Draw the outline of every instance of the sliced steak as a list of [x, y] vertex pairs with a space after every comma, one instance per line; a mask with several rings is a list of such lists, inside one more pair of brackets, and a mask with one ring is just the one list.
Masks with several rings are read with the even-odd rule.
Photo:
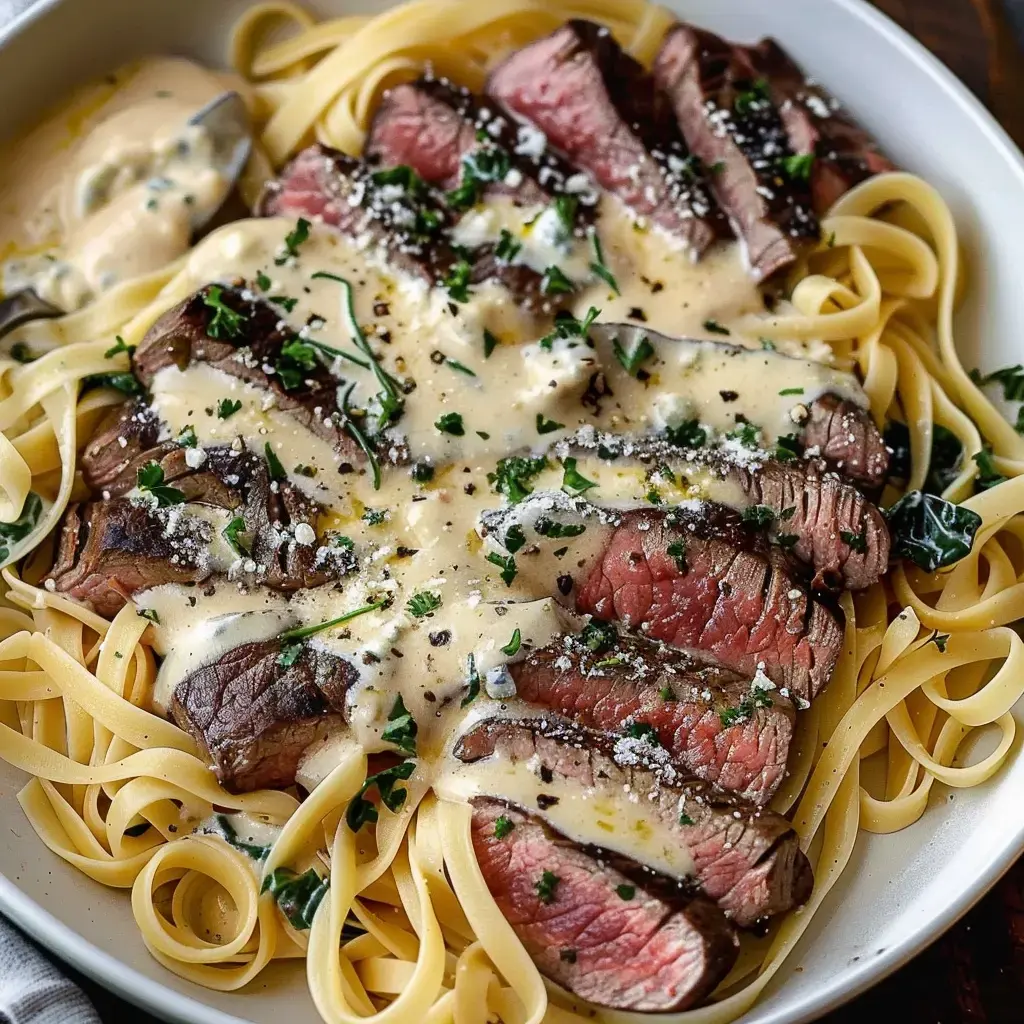
[[880, 490], [888, 474], [890, 454], [883, 438], [867, 411], [834, 395], [826, 395], [811, 405], [809, 419], [804, 428], [803, 440], [806, 447], [818, 451], [823, 459], [846, 477], [871, 491]]
[[538, 128], [554, 147], [637, 214], [646, 217], [687, 244], [697, 257], [726, 229], [710, 199], [700, 162], [691, 159], [673, 118], [671, 108], [642, 67], [619, 47], [607, 29], [583, 20], [572, 20], [549, 36], [514, 53], [492, 72], [486, 90], [510, 114]]
[[747, 51], [712, 34], [682, 23], [669, 30], [654, 64], [653, 76], [670, 100], [688, 147], [711, 170], [710, 181], [713, 195], [746, 245], [750, 266], [758, 278], [766, 278], [792, 263], [798, 257], [802, 243], [819, 239], [820, 227], [813, 209], [808, 168], [795, 156], [783, 120]]
[[211, 537], [209, 524], [186, 513], [179, 507], [156, 509], [123, 498], [109, 501], [71, 505], [65, 515], [55, 565], [44, 581], [47, 588], [88, 604], [100, 615], [112, 618], [135, 593], [164, 583], [197, 583], [209, 578], [208, 547]]
[[627, 511], [595, 566], [588, 569], [575, 598], [578, 610], [608, 621], [618, 620], [649, 637], [683, 649], [709, 654], [723, 665], [752, 679], [759, 667], [784, 695], [800, 702], [814, 698], [828, 683], [842, 647], [843, 629], [838, 616], [793, 577], [782, 555], [744, 525], [737, 514], [716, 505], [696, 503], [669, 511], [647, 510]]
[[[130, 400], [111, 409], [97, 426], [96, 431], [82, 452], [80, 463], [85, 483], [94, 493], [115, 496], [134, 486], [138, 469], [152, 458], [152, 451], [157, 445], [161, 427], [160, 420], [144, 401]], [[127, 487], [121, 487], [121, 480], [132, 481]]]
[[176, 686], [170, 710], [175, 721], [195, 738], [208, 753], [218, 780], [236, 791], [291, 787], [302, 753], [312, 744], [343, 724], [345, 695], [359, 674], [349, 662], [309, 643], [303, 643], [296, 658], [282, 658], [282, 640], [278, 639], [245, 644], [226, 653], [217, 661], [195, 671]]
[[[297, 340], [295, 334], [282, 321], [272, 306], [235, 288], [221, 288], [215, 301], [210, 285], [203, 288], [162, 315], [145, 335], [133, 357], [134, 372], [149, 387], [157, 373], [172, 365], [183, 371], [192, 363], [203, 361], [228, 375], [268, 390], [274, 397], [276, 407], [292, 416], [298, 423], [333, 446], [342, 461], [361, 463], [362, 451], [347, 431], [337, 400], [337, 380], [321, 360], [309, 365], [297, 362], [281, 350]], [[229, 327], [220, 324], [216, 303], [221, 303], [240, 318]], [[269, 373], [266, 367], [276, 367], [275, 372]]]
[[[454, 754], [462, 761], [475, 764], [493, 756], [520, 766], [557, 794], [557, 802], [600, 800], [602, 808], [642, 802], [644, 819], [657, 837], [687, 850], [693, 866], [693, 880], [739, 927], [748, 927], [807, 901], [814, 879], [795, 832], [785, 818], [724, 793], [675, 768], [665, 750], [647, 736], [614, 740], [603, 734], [551, 720], [531, 718], [522, 720], [495, 719], [483, 722], [459, 740]], [[634, 842], [627, 834], [618, 840], [628, 849]], [[573, 811], [588, 814], [587, 803], [580, 802]], [[602, 816], [615, 824], [615, 810]], [[610, 833], [608, 846], [616, 847]]]
[[[580, 997], [600, 1006], [643, 1012], [679, 1011], [696, 1005], [709, 995], [731, 968], [739, 951], [735, 935], [719, 909], [710, 901], [647, 876], [638, 882], [621, 870], [630, 868], [622, 859], [593, 848], [580, 847], [523, 810], [498, 800], [477, 797], [473, 802], [472, 841], [479, 866], [495, 902], [542, 973]], [[626, 885], [634, 890], [633, 898], [624, 901], [617, 890]], [[496, 826], [503, 817], [512, 831]]]
[[816, 212], [823, 217], [845, 192], [875, 174], [896, 170], [896, 166], [882, 153], [874, 139], [846, 113], [838, 101], [818, 83], [809, 81], [799, 67], [774, 40], [768, 39], [748, 50], [749, 58], [768, 84], [773, 103], [779, 110], [793, 153], [814, 156], [810, 179]]
[[[262, 216], [305, 217], [335, 228], [361, 246], [377, 250], [392, 266], [433, 286], [442, 286], [455, 265], [463, 258], [446, 240], [445, 229], [451, 223], [448, 211], [429, 190], [404, 188], [383, 178], [381, 171], [328, 147], [316, 145], [301, 151], [284, 169], [278, 179], [268, 183], [257, 207]], [[470, 284], [492, 281], [508, 289], [523, 308], [534, 311], [555, 309], [566, 297], [545, 295], [541, 276], [528, 268], [497, 259], [492, 244], [470, 252]]]
[[790, 701], [773, 701], [770, 690], [752, 691], [750, 681], [728, 670], [704, 664], [660, 644], [625, 635], [612, 640], [595, 631], [581, 637], [565, 636], [509, 666], [519, 698], [568, 718], [585, 727], [623, 736], [632, 725], [650, 726], [675, 763], [694, 776], [746, 798], [759, 807], [767, 804], [783, 779], [794, 725], [794, 711]]
[[[495, 114], [468, 90], [434, 78], [423, 78], [416, 82], [398, 85], [386, 92], [372, 122], [363, 155], [386, 166], [409, 166], [425, 181], [444, 190], [453, 190], [464, 181], [464, 159], [472, 159], [484, 139], [486, 145], [499, 147], [511, 170], [502, 180], [487, 182], [484, 195], [507, 195], [523, 206], [547, 205], [579, 177], [576, 169], [545, 149], [528, 145], [512, 122]], [[583, 203], [576, 210], [580, 224], [587, 220], [587, 205]]]

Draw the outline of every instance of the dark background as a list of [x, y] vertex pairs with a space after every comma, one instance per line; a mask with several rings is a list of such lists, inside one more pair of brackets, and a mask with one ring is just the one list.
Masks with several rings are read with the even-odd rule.
[[[1023, 860], [954, 928], [902, 970], [844, 1008], [824, 1018], [826, 1024], [863, 1024], [874, 1021], [904, 1024], [1021, 1024], [1024, 1020], [1024, 864]], [[873, 0], [877, 5], [921, 40], [986, 103], [1020, 145], [1024, 145], [1024, 61], [1020, 58], [1024, 41], [1024, 0]], [[90, 981], [69, 971], [88, 993], [106, 1024], [156, 1024], [155, 1019], [114, 997]]]

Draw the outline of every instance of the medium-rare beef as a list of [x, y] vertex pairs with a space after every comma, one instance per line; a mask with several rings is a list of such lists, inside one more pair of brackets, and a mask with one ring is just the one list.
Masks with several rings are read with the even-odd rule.
[[[551, 807], [551, 796], [559, 803], [577, 799], [580, 814], [596, 813], [588, 809], [592, 800], [614, 809], [618, 801], [643, 804], [644, 820], [657, 835], [687, 851], [694, 867], [692, 878], [737, 926], [749, 927], [806, 901], [814, 884], [810, 865], [799, 847], [797, 835], [785, 818], [725, 793], [680, 771], [669, 759], [666, 751], [648, 733], [615, 741], [605, 735], [552, 720], [531, 718], [521, 720], [493, 719], [481, 723], [459, 739], [454, 754], [465, 763], [477, 763], [493, 756], [517, 765], [551, 788], [551, 795], [541, 793], [537, 803]], [[632, 836], [608, 833], [607, 845], [624, 853], [634, 845]], [[615, 810], [601, 815], [614, 829]], [[489, 796], [506, 796], [499, 792], [488, 792]]]
[[865, 410], [834, 395], [826, 395], [810, 406], [810, 417], [804, 427], [803, 440], [807, 447], [818, 452], [827, 463], [856, 483], [870, 490], [880, 489], [884, 483], [888, 472], [890, 455], [881, 434]]
[[635, 637], [593, 631], [583, 637], [566, 635], [508, 667], [520, 699], [570, 718], [581, 726], [623, 736], [631, 727], [651, 728], [677, 765], [699, 778], [746, 798], [760, 807], [767, 804], [784, 777], [795, 716], [791, 702], [773, 699], [770, 684], [752, 689], [751, 681], [723, 668], [703, 664], [671, 648]]
[[343, 724], [346, 692], [357, 679], [357, 670], [347, 661], [309, 643], [303, 643], [294, 656], [282, 656], [285, 648], [280, 638], [241, 645], [186, 677], [175, 689], [170, 711], [177, 723], [195, 737], [209, 755], [219, 781], [239, 792], [265, 788], [284, 788], [294, 784], [296, 769], [303, 752], [312, 744]]
[[709, 995], [731, 968], [738, 954], [737, 938], [720, 910], [706, 898], [692, 895], [652, 875], [636, 875], [625, 860], [597, 849], [581, 847], [514, 805], [486, 798], [473, 800], [472, 841], [481, 872], [498, 907], [542, 973], [580, 997], [602, 1007], [645, 1012], [679, 1011], [695, 1005]]
[[514, 53], [491, 73], [486, 91], [508, 112], [540, 130], [554, 147], [637, 214], [642, 215], [685, 242], [697, 257], [726, 229], [708, 194], [700, 161], [691, 159], [666, 101], [644, 69], [620, 48], [607, 29], [583, 20], [572, 20], [549, 36]]
[[[284, 169], [278, 179], [268, 183], [257, 207], [263, 216], [305, 217], [333, 227], [363, 247], [375, 249], [389, 264], [432, 285], [441, 286], [465, 256], [446, 241], [445, 229], [449, 224], [449, 211], [428, 189], [396, 183], [389, 174], [328, 147], [314, 145], [300, 152]], [[468, 253], [468, 284], [480, 284], [490, 280], [507, 288], [524, 309], [549, 311], [561, 303], [566, 296], [545, 294], [542, 276], [527, 268], [497, 258], [494, 245], [484, 245]]]
[[767, 39], [748, 50], [749, 57], [768, 86], [773, 102], [779, 110], [793, 152], [798, 155], [814, 155], [809, 178], [818, 216], [824, 216], [845, 192], [871, 176], [896, 169], [895, 165], [882, 153], [874, 139], [846, 113], [838, 101], [819, 84], [810, 82], [789, 56], [774, 40]]
[[[149, 329], [132, 357], [137, 376], [149, 387], [158, 372], [172, 365], [183, 371], [192, 363], [203, 361], [226, 374], [268, 390], [274, 396], [275, 406], [293, 417], [303, 426], [332, 445], [343, 462], [361, 462], [362, 451], [348, 432], [337, 399], [338, 381], [319, 358], [309, 362], [305, 348], [297, 356], [288, 354], [296, 338], [272, 306], [238, 289], [209, 285], [170, 309]], [[222, 306], [235, 315], [226, 317], [220, 313]]]
[[811, 197], [808, 162], [793, 151], [779, 111], [746, 50], [733, 45], [711, 33], [679, 23], [668, 31], [652, 70], [657, 83], [670, 99], [682, 133], [691, 151], [710, 169], [711, 191], [745, 245], [751, 269], [760, 278], [766, 278], [798, 258], [801, 243], [821, 237]]
[[649, 637], [680, 648], [710, 655], [723, 665], [752, 679], [760, 668], [782, 693], [800, 703], [814, 698], [829, 681], [842, 647], [843, 629], [837, 615], [793, 577], [783, 555], [744, 525], [738, 514], [715, 505], [694, 502], [669, 511], [641, 510], [625, 512], [609, 543], [592, 568], [588, 568], [575, 597], [578, 610], [608, 621], [618, 620]]
[[[115, 496], [134, 486], [138, 469], [152, 458], [152, 449], [157, 445], [161, 425], [159, 419], [147, 404], [140, 400], [130, 400], [111, 409], [98, 425], [94, 434], [82, 452], [80, 463], [85, 483], [93, 492], [105, 496]], [[118, 489], [122, 480], [131, 480], [127, 487]]]
[[[499, 180], [487, 180], [483, 194], [508, 195], [523, 207], [550, 204], [555, 194], [567, 192], [567, 186], [583, 186], [570, 192], [587, 200], [590, 192], [574, 168], [551, 153], [519, 138], [523, 130], [485, 106], [468, 90], [439, 79], [424, 78], [412, 83], [399, 84], [385, 93], [374, 117], [364, 150], [365, 157], [378, 160], [385, 166], [410, 166], [424, 181], [450, 191], [465, 181], [465, 165], [483, 145], [500, 152], [502, 169], [507, 161], [509, 172]], [[588, 206], [584, 200], [576, 208], [577, 223], [586, 221]]]
[[44, 581], [48, 589], [87, 603], [100, 615], [112, 618], [135, 593], [164, 583], [197, 583], [210, 577], [208, 554], [211, 531], [209, 524], [188, 514], [180, 506], [157, 508], [124, 498], [70, 506], [65, 514], [55, 565]]

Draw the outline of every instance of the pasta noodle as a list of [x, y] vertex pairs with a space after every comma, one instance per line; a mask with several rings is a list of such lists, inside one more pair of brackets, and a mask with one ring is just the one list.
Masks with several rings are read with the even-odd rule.
[[[156, 667], [146, 622], [129, 604], [111, 622], [43, 587], [33, 550], [53, 531], [75, 490], [76, 452], [112, 398], [95, 390], [78, 400], [79, 381], [112, 368], [106, 354], [114, 333], [135, 344], [158, 314], [191, 291], [182, 261], [113, 289], [81, 312], [20, 327], [16, 337], [41, 355], [28, 365], [0, 360], [0, 521], [14, 522], [31, 492], [43, 496], [45, 512], [4, 569], [6, 606], [0, 609], [0, 756], [33, 777], [18, 797], [26, 815], [48, 849], [102, 884], [131, 889], [132, 908], [146, 947], [169, 970], [209, 988], [232, 991], [250, 982], [274, 957], [304, 957], [310, 991], [323, 1020], [479, 1024], [496, 1016], [507, 1024], [570, 1024], [592, 1013], [546, 983], [491, 899], [472, 850], [469, 806], [438, 799], [425, 761], [407, 783], [409, 798], [396, 814], [383, 807], [368, 849], [345, 824], [344, 810], [367, 776], [366, 755], [355, 744], [304, 802], [282, 792], [231, 793], [215, 783], [192, 737], [149, 710]], [[711, 1004], [679, 1016], [692, 1024], [724, 1024], [746, 1011], [780, 968], [849, 860], [859, 831], [894, 832], [921, 818], [934, 785], [976, 787], [1000, 769], [1015, 742], [1012, 708], [1024, 692], [1024, 645], [1010, 626], [1024, 617], [1024, 441], [972, 380], [957, 355], [952, 321], [961, 277], [956, 231], [948, 206], [930, 185], [909, 173], [872, 178], [842, 198], [822, 225], [827, 238], [793, 274], [791, 313], [756, 328], [769, 339], [826, 340], [841, 363], [857, 367], [879, 426], [894, 412], [909, 426], [912, 490], [924, 484], [936, 429], [945, 427], [962, 443], [966, 457], [944, 495], [973, 509], [983, 520], [973, 551], [953, 568], [930, 574], [900, 563], [883, 583], [844, 601], [846, 628], [842, 657], [828, 690], [805, 716], [775, 808], [792, 816], [803, 850], [815, 853], [815, 888], [804, 913], [784, 918], [765, 940], [753, 940]], [[431, 67], [475, 89], [501, 55], [576, 16], [599, 20], [640, 60], [649, 64], [672, 16], [643, 0], [414, 0], [374, 17], [344, 17], [320, 23], [292, 2], [255, 4], [235, 27], [230, 56], [262, 125], [248, 191], [313, 138], [357, 156], [382, 89]], [[312, 859], [326, 868], [329, 883], [307, 934], [288, 925], [265, 886], [276, 870]], [[259, 864], [215, 835], [189, 834], [196, 824], [226, 808], [281, 827], [270, 854]], [[1007, 482], [973, 495], [984, 445]], [[991, 727], [1000, 735], [994, 750], [976, 761], [963, 756], [977, 732]], [[882, 788], [866, 788], [859, 771], [867, 759], [882, 771]], [[632, 1019], [630, 1014], [599, 1011], [605, 1021]]]

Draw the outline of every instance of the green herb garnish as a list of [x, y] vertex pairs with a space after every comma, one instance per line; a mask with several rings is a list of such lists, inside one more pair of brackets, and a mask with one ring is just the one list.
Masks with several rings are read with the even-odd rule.
[[203, 301], [206, 306], [213, 310], [213, 315], [210, 319], [206, 329], [209, 336], [218, 339], [234, 339], [240, 337], [244, 330], [243, 324], [249, 318], [242, 314], [237, 312], [223, 302], [223, 289], [217, 285], [210, 285], [203, 294]]
[[164, 484], [164, 470], [158, 462], [150, 461], [140, 468], [137, 472], [137, 485], [139, 490], [152, 496], [156, 499], [158, 507], [165, 507], [185, 503], [185, 494], [180, 490]]
[[392, 743], [407, 754], [415, 756], [416, 752], [416, 739], [418, 731], [418, 726], [412, 715], [405, 706], [402, 696], [398, 695], [395, 700], [393, 707], [388, 717], [388, 724], [381, 733], [381, 739], [385, 742]]
[[415, 592], [406, 603], [406, 609], [412, 615], [419, 618], [427, 616], [442, 606], [442, 599], [430, 592]]
[[301, 217], [297, 221], [294, 229], [286, 235], [284, 242], [285, 253], [275, 258], [275, 265], [284, 265], [290, 259], [299, 257], [298, 249], [308, 238], [311, 225], [309, 221]]

